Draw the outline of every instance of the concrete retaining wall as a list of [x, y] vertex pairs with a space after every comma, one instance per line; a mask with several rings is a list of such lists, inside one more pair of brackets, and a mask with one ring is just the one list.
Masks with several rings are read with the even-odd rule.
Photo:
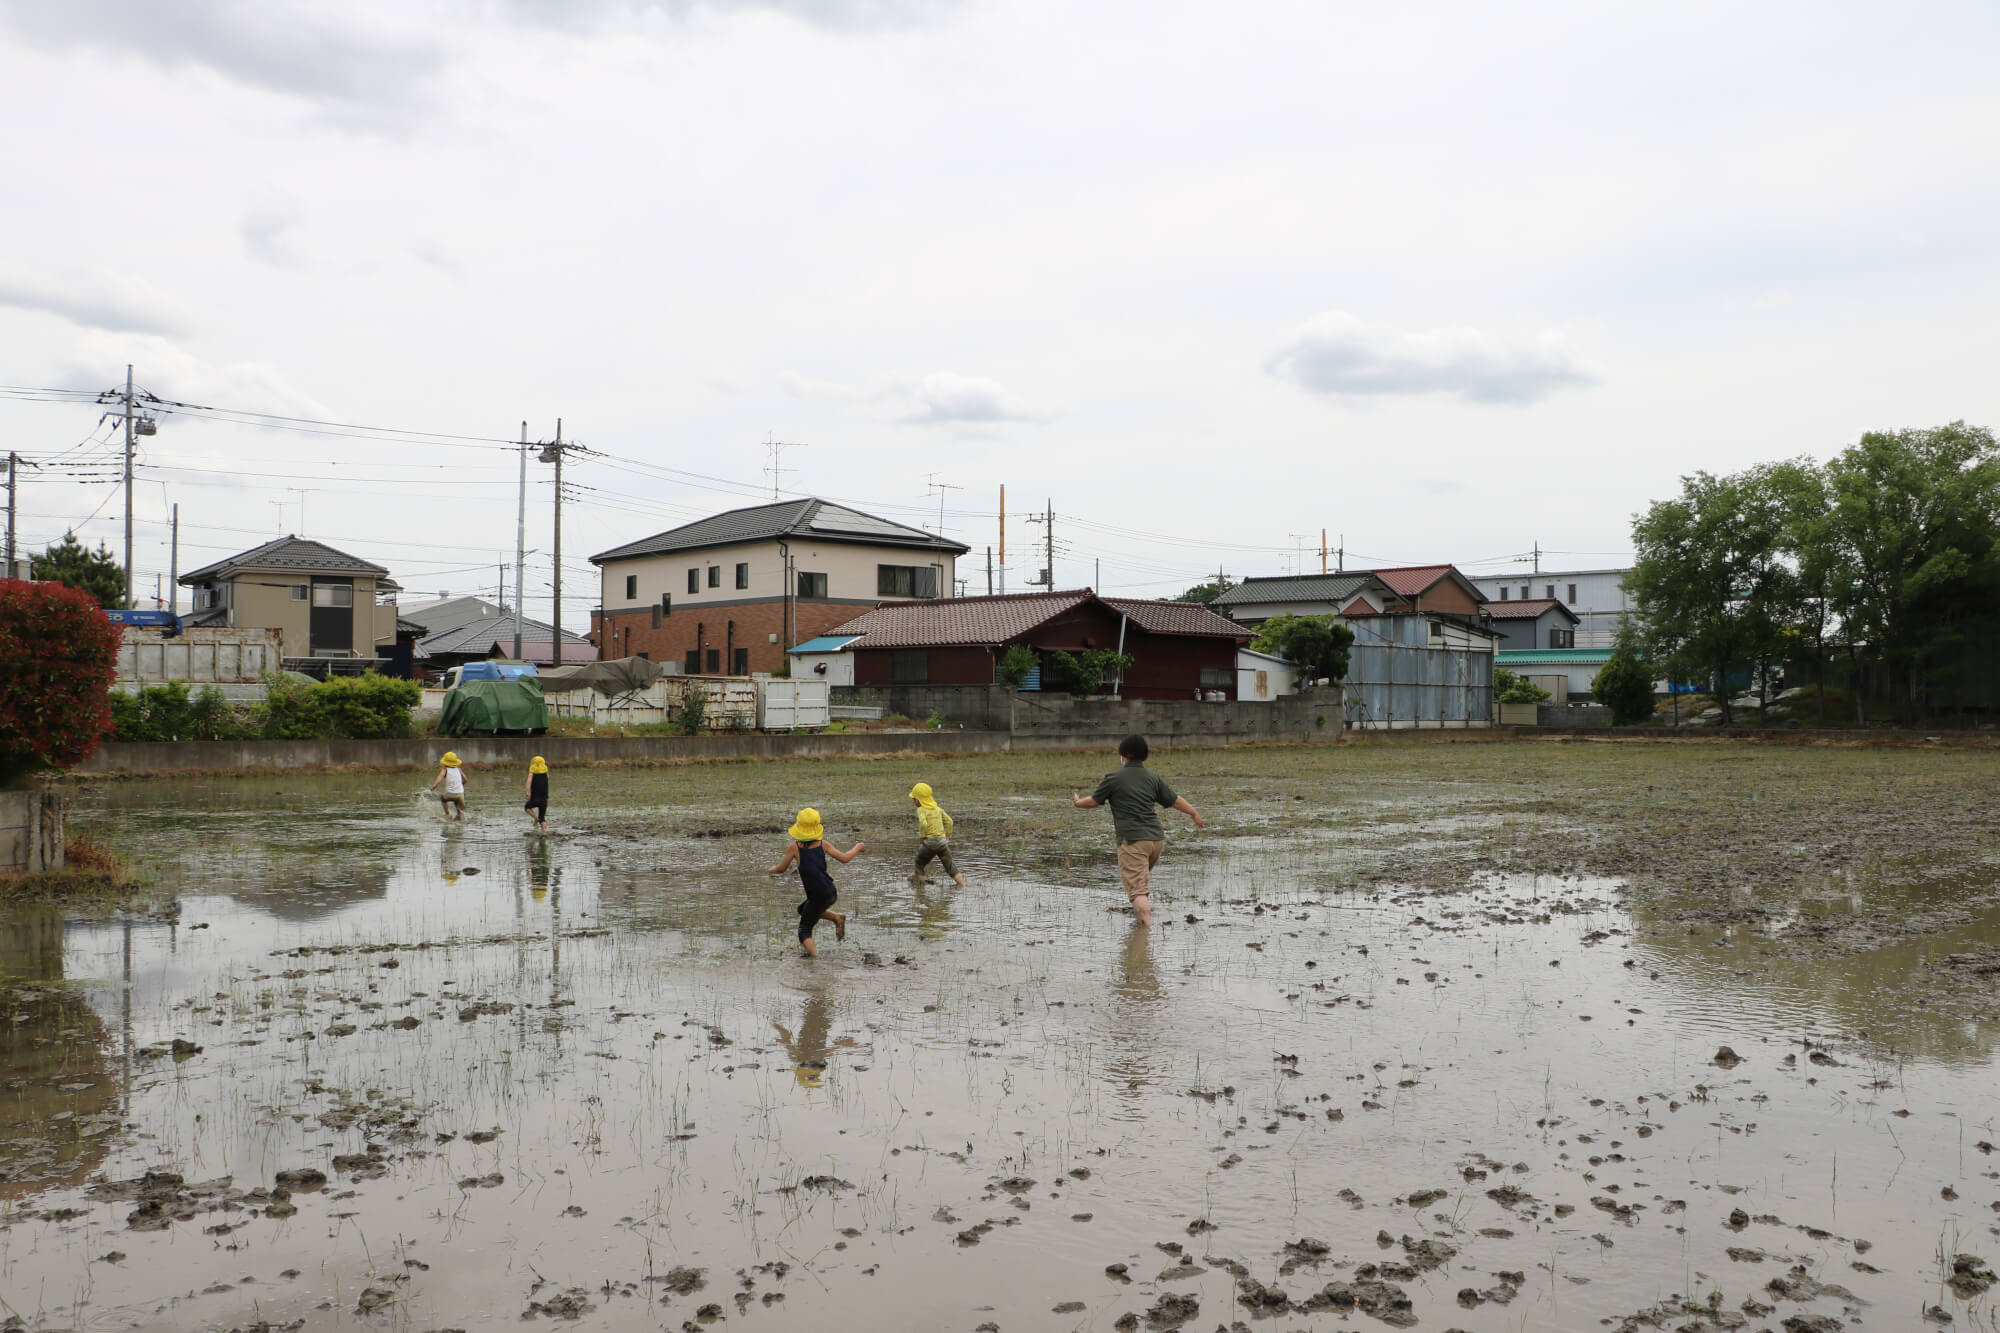
[[881, 708], [884, 715], [895, 714], [921, 721], [937, 713], [950, 725], [979, 730], [1006, 731], [1012, 726], [1012, 702], [1015, 692], [1010, 686], [982, 685], [833, 686], [831, 692], [831, 704]]
[[1024, 692], [1014, 694], [1011, 715], [1014, 749], [1068, 748], [1091, 737], [1112, 745], [1126, 734], [1140, 733], [1158, 748], [1251, 743], [1335, 743], [1341, 739], [1344, 723], [1340, 691], [1332, 689], [1284, 697], [1274, 702], [1250, 701], [1212, 702], [1114, 699], [1102, 696], [1077, 697], [1063, 694]]
[[1537, 706], [1537, 725], [1543, 727], [1570, 728], [1586, 728], [1609, 727], [1613, 724], [1613, 711], [1607, 706], [1571, 703], [1566, 705], [1542, 704]]
[[65, 860], [63, 799], [59, 794], [28, 790], [0, 791], [0, 871], [36, 873], [64, 868]]

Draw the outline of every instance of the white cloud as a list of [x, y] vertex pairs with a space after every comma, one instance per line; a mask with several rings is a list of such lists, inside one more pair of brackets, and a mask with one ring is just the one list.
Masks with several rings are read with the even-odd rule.
[[142, 279], [100, 271], [72, 271], [59, 276], [0, 274], [0, 306], [53, 315], [83, 328], [117, 332], [168, 335], [182, 331], [183, 323], [168, 298]]
[[168, 5], [149, 0], [0, 0], [0, 21], [44, 45], [117, 52], [172, 71], [191, 66], [209, 68], [237, 82], [293, 97], [372, 107], [406, 100], [415, 85], [441, 69], [447, 56], [443, 42], [369, 24], [360, 7], [289, 4], [257, 0], [182, 0]]
[[765, 12], [778, 14], [817, 28], [839, 33], [867, 33], [915, 28], [938, 22], [953, 10], [962, 8], [965, 0], [594, 0], [510, 0], [510, 8], [530, 20], [552, 26], [573, 27], [656, 11], [680, 22], [698, 15], [726, 16], [734, 13]]
[[239, 230], [248, 251], [254, 258], [277, 267], [296, 269], [304, 268], [304, 258], [298, 242], [298, 234], [306, 220], [306, 210], [300, 202], [288, 196], [271, 195], [253, 202], [246, 210], [239, 224]]
[[1313, 393], [1332, 396], [1415, 396], [1441, 394], [1480, 404], [1527, 404], [1560, 389], [1594, 383], [1557, 332], [1502, 334], [1453, 326], [1403, 334], [1377, 329], [1342, 311], [1319, 313], [1295, 330], [1265, 366], [1269, 372]]
[[211, 362], [168, 338], [149, 336], [134, 337], [93, 330], [78, 337], [70, 352], [70, 366], [60, 374], [60, 382], [81, 386], [110, 385], [122, 378], [125, 364], [136, 365], [138, 386], [161, 397], [184, 402], [322, 419], [334, 415], [327, 406], [294, 384], [276, 367], [262, 361]]
[[940, 370], [916, 380], [893, 380], [877, 386], [855, 385], [788, 372], [781, 378], [786, 387], [799, 396], [873, 405], [889, 417], [905, 424], [985, 424], [1044, 420], [1046, 415], [1031, 410], [1003, 385], [985, 378]]

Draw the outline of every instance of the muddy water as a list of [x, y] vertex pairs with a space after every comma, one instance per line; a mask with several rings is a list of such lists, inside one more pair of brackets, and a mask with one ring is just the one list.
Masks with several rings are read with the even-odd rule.
[[[1355, 888], [1341, 868], [1349, 832], [1250, 831], [1178, 836], [1160, 873], [1160, 924], [1147, 936], [1123, 913], [1101, 824], [1044, 838], [960, 811], [965, 890], [904, 880], [912, 837], [892, 799], [852, 827], [874, 850], [837, 874], [851, 935], [814, 963], [793, 956], [795, 884], [759, 874], [783, 847], [767, 820], [696, 772], [568, 777], [557, 836], [531, 839], [496, 797], [457, 828], [391, 778], [110, 789], [85, 816], [98, 839], [132, 845], [181, 904], [175, 920], [77, 923], [29, 911], [0, 927], [10, 1024], [0, 1038], [0, 1301], [32, 1328], [202, 1328], [736, 1327], [1085, 1329], [1369, 1324], [1354, 1294], [1396, 1323], [1472, 1330], [1780, 1326], [1806, 1316], [1909, 1329], [1934, 1305], [1965, 1327], [1994, 1327], [1996, 1289], [1959, 1296], [1946, 1283], [1956, 1253], [2000, 1261], [1999, 1024], [1933, 1005], [1912, 978], [1938, 953], [1995, 939], [1992, 913], [1937, 937], [1831, 958], [1799, 958], [1770, 934], [1654, 914], [1611, 879], [1489, 876], [1442, 889]], [[1865, 876], [1786, 901], [1786, 923], [1878, 890]], [[1442, 821], [1410, 836], [1451, 841]]]

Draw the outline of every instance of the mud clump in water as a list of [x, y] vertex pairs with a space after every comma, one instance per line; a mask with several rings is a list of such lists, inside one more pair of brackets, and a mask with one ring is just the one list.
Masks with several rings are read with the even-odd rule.
[[1733, 1069], [1743, 1062], [1742, 1058], [1728, 1044], [1719, 1047], [1712, 1059], [1712, 1063], [1719, 1067], [1726, 1069]]
[[314, 1168], [297, 1168], [278, 1172], [275, 1177], [275, 1184], [283, 1190], [305, 1192], [319, 1189], [327, 1183], [328, 1177], [324, 1172]]
[[1970, 1300], [1993, 1287], [1996, 1280], [1995, 1274], [1981, 1258], [1968, 1254], [1957, 1254], [1953, 1260], [1952, 1272], [1947, 1281], [1952, 1291], [1961, 1299]]
[[665, 1286], [667, 1294], [661, 1300], [666, 1301], [673, 1295], [688, 1295], [706, 1286], [705, 1269], [683, 1266], [676, 1266], [668, 1271], [659, 1281]]
[[1375, 1275], [1379, 1270], [1373, 1265], [1363, 1265], [1356, 1273], [1355, 1281], [1329, 1283], [1320, 1292], [1300, 1305], [1301, 1310], [1311, 1311], [1329, 1309], [1338, 1310], [1357, 1309], [1394, 1327], [1412, 1327], [1418, 1322], [1410, 1298], [1403, 1288], [1391, 1282], [1384, 1281]]
[[1148, 1328], [1156, 1330], [1174, 1329], [1199, 1315], [1199, 1300], [1192, 1294], [1180, 1294], [1168, 1293], [1160, 1298], [1146, 1313], [1146, 1324]]

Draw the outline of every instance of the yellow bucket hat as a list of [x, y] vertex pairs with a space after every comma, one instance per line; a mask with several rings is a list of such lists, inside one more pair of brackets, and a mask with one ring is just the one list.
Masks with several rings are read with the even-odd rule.
[[448, 751], [443, 756], [440, 762], [443, 767], [450, 768], [461, 767], [461, 761], [455, 752]]
[[820, 841], [824, 835], [820, 813], [814, 808], [806, 808], [799, 811], [795, 822], [788, 831], [788, 836], [798, 842]]
[[924, 807], [932, 807], [936, 804], [931, 786], [926, 783], [919, 782], [910, 790], [909, 797], [916, 800]]
[[532, 757], [528, 770], [532, 774], [547, 774], [549, 770], [546, 759], [540, 755]]

